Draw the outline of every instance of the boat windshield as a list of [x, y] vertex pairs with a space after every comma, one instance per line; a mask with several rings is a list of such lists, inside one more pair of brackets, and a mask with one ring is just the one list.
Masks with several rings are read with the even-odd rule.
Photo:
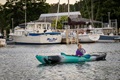
[[30, 28], [35, 27], [35, 24], [29, 24], [26, 26]]

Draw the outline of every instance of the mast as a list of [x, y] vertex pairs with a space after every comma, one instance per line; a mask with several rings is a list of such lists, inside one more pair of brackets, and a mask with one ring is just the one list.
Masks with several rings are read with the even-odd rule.
[[92, 27], [94, 27], [93, 20], [93, 16], [94, 18], [93, 13], [93, 0], [91, 0], [91, 19]]
[[12, 34], [14, 30], [14, 28], [13, 30], [14, 26], [13, 18], [11, 19], [12, 21]]
[[[68, 1], [68, 19], [70, 15], [70, 9], [69, 0]], [[68, 25], [68, 28], [70, 28], [70, 25]]]
[[115, 19], [116, 31], [116, 35], [118, 35], [118, 30], [117, 19]]
[[69, 16], [70, 11], [69, 0], [68, 1], [68, 18]]
[[57, 15], [56, 20], [55, 29], [56, 31], [57, 26], [58, 16], [60, 3], [60, 0], [59, 0], [58, 4]]
[[110, 12], [108, 12], [108, 23], [109, 27], [111, 27], [111, 23], [110, 16]]
[[26, 28], [26, 17], [27, 19], [26, 12], [26, 8], [27, 10], [26, 4], [26, 0], [25, 1], [25, 30]]
[[91, 0], [91, 20], [93, 20], [93, 0]]

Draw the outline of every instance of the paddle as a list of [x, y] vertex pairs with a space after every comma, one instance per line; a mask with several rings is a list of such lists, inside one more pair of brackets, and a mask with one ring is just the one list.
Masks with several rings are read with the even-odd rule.
[[61, 52], [61, 55], [67, 55], [65, 53]]
[[[89, 54], [84, 55], [79, 57], [86, 57], [84, 58], [88, 59], [92, 56]], [[61, 55], [72, 56], [77, 56], [75, 55], [66, 55], [65, 53], [61, 52]]]
[[90, 54], [87, 54], [82, 56], [82, 57], [86, 57], [84, 58], [88, 59], [92, 56]]

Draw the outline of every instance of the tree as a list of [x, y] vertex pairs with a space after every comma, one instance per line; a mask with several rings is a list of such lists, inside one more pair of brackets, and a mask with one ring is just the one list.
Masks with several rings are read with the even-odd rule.
[[[120, 26], [120, 7], [119, 3], [120, 5], [120, 0], [93, 0], [93, 4], [92, 3], [93, 7], [94, 20], [102, 21], [101, 20], [104, 22], [108, 22], [108, 12], [110, 12], [111, 13], [110, 18], [113, 19], [117, 19], [118, 21], [118, 26]], [[80, 1], [75, 3], [74, 5], [76, 10], [79, 10], [81, 12], [82, 16], [82, 17], [89, 18], [91, 17], [91, 2], [92, 0], [80, 0]]]
[[0, 28], [1, 30], [5, 29], [9, 30], [10, 29], [12, 25], [12, 19], [11, 21], [12, 17], [14, 21], [14, 26], [16, 26], [20, 24], [25, 22], [25, 8], [24, 10], [25, 4], [26, 3], [26, 7], [27, 7], [26, 11], [27, 17], [27, 22], [32, 21], [33, 21], [39, 18], [40, 14], [44, 13], [48, 13], [50, 5], [48, 3], [44, 3], [47, 1], [45, 0], [26, 0], [27, 1], [25, 2], [25, 0], [8, 0], [7, 1], [4, 5], [0, 5]]
[[[69, 18], [66, 16], [62, 16], [58, 19], [57, 24], [57, 29], [62, 29], [63, 22], [67, 20]], [[54, 27], [55, 29], [56, 18], [52, 23], [52, 27]]]

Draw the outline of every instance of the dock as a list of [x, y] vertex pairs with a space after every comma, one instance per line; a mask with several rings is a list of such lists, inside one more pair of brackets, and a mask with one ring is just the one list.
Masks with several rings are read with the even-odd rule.
[[[61, 33], [65, 31], [65, 37], [63, 38], [62, 39], [61, 43], [70, 44], [78, 44], [79, 42], [78, 33], [78, 29], [67, 29], [65, 30], [56, 30], [60, 32], [61, 32]], [[74, 33], [76, 33], [76, 36], [74, 36]]]

